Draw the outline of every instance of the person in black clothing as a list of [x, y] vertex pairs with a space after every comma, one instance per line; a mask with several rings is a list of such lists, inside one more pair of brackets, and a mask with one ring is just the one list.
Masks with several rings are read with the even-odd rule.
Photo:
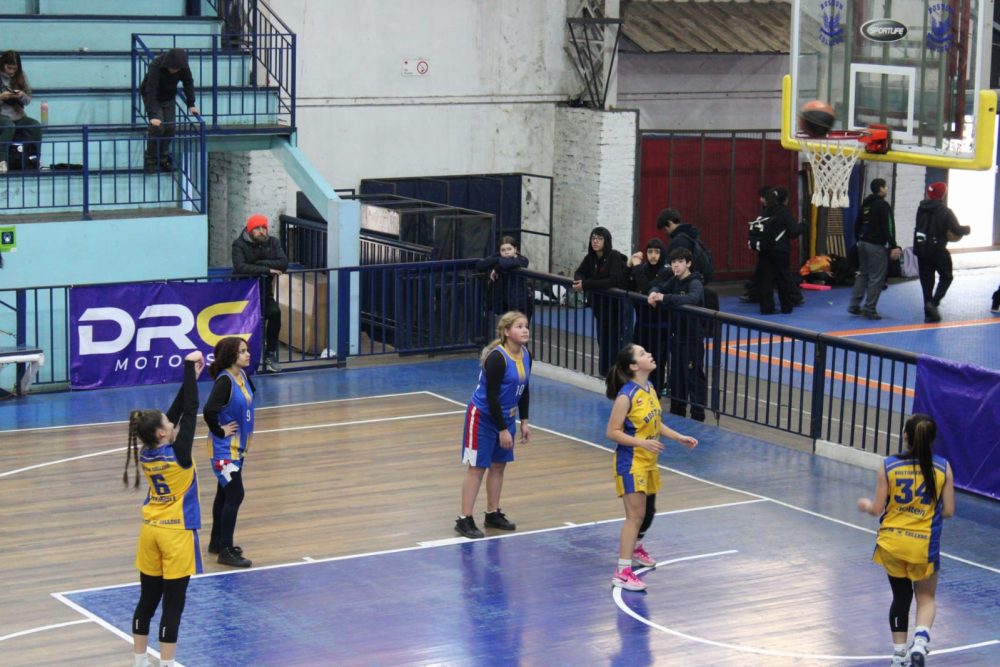
[[489, 285], [489, 296], [486, 304], [498, 316], [510, 311], [517, 311], [525, 313], [530, 321], [533, 308], [528, 285], [524, 278], [516, 273], [516, 269], [529, 267], [529, 258], [519, 254], [513, 237], [505, 236], [501, 238], [497, 254], [480, 260], [476, 266], [476, 273], [488, 273]]
[[141, 84], [140, 89], [149, 125], [148, 139], [144, 159], [144, 169], [146, 173], [154, 173], [158, 171], [172, 171], [173, 163], [170, 153], [170, 144], [175, 132], [175, 101], [178, 83], [182, 83], [189, 114], [196, 115], [200, 113], [195, 104], [195, 94], [192, 74], [188, 64], [188, 55], [183, 49], [175, 48], [155, 57], [151, 62]]
[[[745, 285], [745, 293], [738, 298], [742, 303], [759, 303], [758, 287], [759, 279], [757, 273], [758, 263], [752, 277]], [[803, 293], [797, 282], [793, 279], [791, 282], [791, 294], [792, 306], [797, 307], [802, 306], [805, 301]], [[760, 208], [759, 219], [766, 218], [766, 196], [768, 191], [772, 189], [770, 186], [763, 186], [758, 191]], [[799, 236], [799, 230], [796, 229], [792, 238]]]
[[[664, 244], [659, 238], [653, 238], [646, 244], [645, 253], [638, 251], [628, 260], [627, 289], [648, 296], [651, 290], [659, 284], [667, 281], [672, 274], [665, 261], [666, 254]], [[655, 308], [633, 301], [636, 322], [634, 333], [634, 341], [661, 361], [651, 374], [650, 379], [659, 394], [664, 388], [665, 356], [660, 354], [667, 349], [662, 343], [667, 333], [665, 329], [667, 322], [666, 317], [660, 317]]]
[[[953, 280], [952, 259], [947, 247], [949, 233], [955, 238], [971, 234], [971, 227], [959, 225], [955, 214], [944, 204], [943, 200], [947, 193], [947, 184], [943, 182], [934, 182], [927, 186], [925, 199], [920, 202], [916, 215], [918, 220], [923, 216], [931, 216], [930, 223], [927, 227], [936, 241], [935, 251], [928, 257], [918, 257], [919, 278], [923, 294], [926, 322], [940, 322], [941, 318], [938, 308]], [[935, 273], [939, 277], [935, 290]]]
[[278, 351], [278, 339], [281, 327], [281, 312], [275, 298], [275, 276], [280, 275], [288, 269], [288, 259], [277, 238], [268, 235], [268, 219], [259, 213], [248, 217], [246, 228], [232, 243], [232, 257], [234, 274], [266, 278], [262, 282], [262, 305], [265, 327], [263, 367], [270, 372], [280, 372], [281, 368], [277, 361]]
[[670, 255], [673, 251], [679, 248], [685, 248], [694, 253], [694, 241], [700, 234], [698, 228], [691, 224], [682, 222], [680, 213], [676, 209], [668, 208], [661, 211], [657, 219], [657, 229], [665, 232], [667, 236], [666, 256]]
[[600, 374], [605, 377], [614, 358], [627, 339], [631, 321], [627, 314], [627, 303], [606, 294], [593, 294], [597, 291], [625, 287], [627, 257], [612, 248], [612, 236], [605, 227], [596, 227], [591, 232], [588, 252], [575, 272], [572, 289], [577, 292], [587, 291], [588, 302], [592, 309], [596, 324]]
[[869, 320], [881, 320], [876, 308], [887, 275], [889, 259], [896, 260], [903, 254], [894, 237], [894, 222], [892, 208], [886, 200], [888, 190], [885, 179], [877, 178], [870, 183], [871, 194], [862, 202], [859, 235], [857, 241], [859, 272], [855, 280], [848, 312], [855, 315], [862, 315]]
[[[676, 312], [670, 314], [668, 351], [670, 360], [669, 381], [671, 414], [686, 416], [689, 403], [691, 419], [704, 422], [707, 399], [707, 380], [704, 370], [704, 343], [700, 323], [691, 317]], [[658, 308], [660, 303], [670, 306], [691, 305], [704, 306], [704, 287], [699, 273], [692, 272], [693, 254], [687, 248], [678, 248], [669, 254], [671, 273], [665, 282], [659, 284], [650, 291], [647, 301], [650, 306]]]
[[793, 282], [790, 270], [790, 238], [797, 237], [799, 227], [786, 207], [788, 192], [784, 187], [774, 187], [767, 190], [765, 207], [764, 234], [753, 249], [758, 252], [758, 261], [755, 273], [757, 280], [757, 293], [761, 314], [773, 314], [775, 310], [773, 293], [776, 285], [778, 290], [781, 312], [786, 313], [793, 312], [792, 287]]

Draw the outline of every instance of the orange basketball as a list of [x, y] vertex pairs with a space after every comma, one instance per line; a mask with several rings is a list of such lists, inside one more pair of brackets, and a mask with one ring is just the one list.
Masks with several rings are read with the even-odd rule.
[[801, 132], [813, 137], [821, 137], [826, 136], [835, 123], [836, 117], [833, 107], [821, 100], [812, 100], [804, 104], [799, 113], [799, 128]]

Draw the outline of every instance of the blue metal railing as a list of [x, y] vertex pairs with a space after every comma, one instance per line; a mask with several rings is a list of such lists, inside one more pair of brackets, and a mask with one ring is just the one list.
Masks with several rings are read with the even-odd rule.
[[[600, 376], [601, 348], [614, 354], [624, 342], [634, 339], [650, 349], [666, 371], [663, 384], [673, 398], [717, 417], [729, 417], [817, 440], [822, 439], [885, 455], [900, 450], [902, 425], [912, 408], [917, 358], [915, 354], [696, 307], [650, 308], [642, 295], [618, 290], [588, 294], [585, 299], [571, 291], [569, 278], [521, 270], [515, 273], [526, 300], [516, 306], [530, 312], [532, 333], [531, 352], [535, 361], [593, 376]], [[343, 363], [347, 357], [478, 350], [491, 336], [496, 306], [485, 297], [488, 277], [475, 274], [475, 259], [387, 264], [343, 268], [290, 271], [278, 280], [276, 295], [282, 311], [281, 360], [288, 370]], [[38, 380], [39, 385], [67, 383], [69, 338], [67, 286], [0, 291], [0, 331], [17, 331], [16, 344], [43, 348], [49, 361]], [[699, 379], [680, 397], [672, 369], [688, 368]], [[671, 396], [663, 398], [664, 410], [670, 409]]]
[[41, 142], [15, 141], [37, 151], [39, 157], [37, 168], [8, 172], [3, 179], [6, 187], [0, 191], [0, 203], [6, 211], [23, 213], [80, 210], [86, 219], [94, 209], [137, 206], [176, 207], [201, 212], [206, 211], [207, 157], [204, 124], [193, 118], [193, 122], [178, 122], [172, 144], [174, 170], [145, 174], [143, 167], [147, 136], [145, 130], [129, 126], [97, 125], [71, 126], [46, 126]]
[[[211, 107], [202, 111], [212, 131], [238, 130], [246, 127], [295, 128], [296, 100], [296, 35], [262, 2], [242, 0], [251, 10], [245, 32], [208, 35], [180, 34], [132, 34], [132, 122], [137, 123], [146, 117], [139, 88], [151, 61], [157, 54], [172, 48], [182, 48], [187, 52], [195, 86], [210, 97]], [[179, 104], [182, 111], [186, 112], [186, 106]]]

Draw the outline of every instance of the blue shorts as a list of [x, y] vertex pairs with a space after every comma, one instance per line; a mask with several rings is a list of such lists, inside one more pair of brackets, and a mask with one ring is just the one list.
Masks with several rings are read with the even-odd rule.
[[[466, 411], [463, 441], [463, 462], [476, 467], [487, 468], [493, 463], [514, 461], [514, 449], [504, 449], [499, 446], [499, 432], [490, 416], [484, 413], [471, 403]], [[516, 432], [516, 422], [510, 418], [507, 430], [513, 438]]]

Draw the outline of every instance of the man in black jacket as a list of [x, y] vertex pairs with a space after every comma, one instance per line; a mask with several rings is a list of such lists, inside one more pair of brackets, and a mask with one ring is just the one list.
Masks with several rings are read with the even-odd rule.
[[897, 260], [902, 252], [894, 238], [894, 222], [892, 208], [886, 200], [888, 192], [886, 181], [881, 178], [876, 178], [870, 183], [871, 193], [862, 203], [860, 231], [857, 241], [859, 272], [855, 280], [848, 312], [855, 315], [861, 315], [870, 320], [882, 320], [876, 309], [888, 272], [889, 259]]
[[268, 220], [264, 215], [254, 214], [247, 221], [246, 228], [232, 243], [233, 274], [265, 278], [261, 282], [261, 298], [265, 331], [263, 368], [270, 372], [280, 372], [281, 368], [277, 361], [278, 339], [281, 326], [281, 312], [274, 295], [274, 278], [288, 269], [288, 259], [277, 238], [268, 236]]
[[[921, 227], [921, 216], [931, 216], [926, 226], [933, 241], [933, 249], [927, 257], [918, 256], [919, 277], [925, 305], [925, 322], [940, 322], [941, 318], [938, 308], [953, 280], [951, 256], [947, 249], [950, 233], [953, 241], [972, 232], [970, 227], [959, 225], [955, 214], [942, 202], [947, 193], [947, 184], [943, 182], [935, 182], [928, 185], [926, 191], [926, 199], [920, 202], [917, 213], [917, 228]], [[935, 290], [935, 273], [938, 277], [937, 285]], [[918, 245], [915, 237], [914, 246]]]
[[623, 288], [626, 284], [626, 257], [612, 247], [612, 236], [605, 227], [596, 227], [591, 232], [588, 252], [574, 274], [573, 290], [577, 292], [588, 292], [588, 302], [592, 309], [597, 331], [599, 371], [602, 376], [606, 375], [618, 352], [631, 335], [631, 319], [627, 302], [607, 294], [597, 293], [612, 288]]
[[193, 115], [200, 114], [195, 104], [195, 94], [192, 74], [188, 64], [188, 55], [183, 49], [175, 48], [157, 56], [151, 61], [148, 71], [141, 84], [140, 89], [149, 125], [148, 139], [144, 159], [144, 172], [153, 174], [157, 171], [172, 171], [173, 163], [170, 153], [170, 144], [175, 132], [175, 101], [178, 83], [182, 83], [188, 112]]

